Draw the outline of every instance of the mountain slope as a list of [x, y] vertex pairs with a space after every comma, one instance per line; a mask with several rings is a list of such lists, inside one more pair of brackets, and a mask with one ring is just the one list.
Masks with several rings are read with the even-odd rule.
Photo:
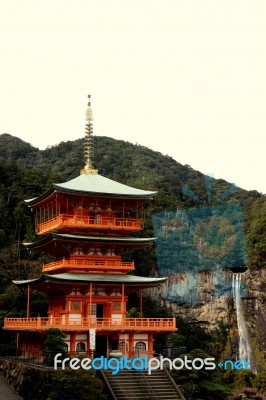
[[[251, 223], [250, 214], [254, 202], [258, 199], [263, 202], [264, 197], [256, 191], [248, 191], [238, 188], [221, 202], [217, 203], [218, 199], [231, 188], [231, 184], [223, 180], [211, 179], [212, 189], [209, 194], [207, 190], [205, 176], [201, 173], [192, 169], [189, 165], [182, 165], [170, 157], [142, 146], [119, 140], [112, 139], [107, 137], [94, 137], [95, 148], [94, 165], [102, 175], [118, 181], [138, 188], [150, 190], [157, 190], [158, 194], [148, 209], [145, 234], [152, 234], [151, 214], [158, 211], [172, 211], [182, 208], [197, 207], [238, 202], [243, 206], [246, 227], [247, 231]], [[4, 222], [7, 215], [5, 205], [11, 199], [15, 210], [19, 210], [20, 216], [23, 211], [23, 198], [35, 196], [47, 188], [51, 182], [59, 182], [66, 181], [77, 176], [84, 165], [83, 156], [83, 138], [74, 141], [62, 142], [58, 145], [42, 150], [37, 149], [22, 140], [4, 133], [0, 138], [0, 164], [2, 168], [1, 185], [0, 214], [5, 216]], [[7, 225], [12, 228], [17, 222], [9, 218]], [[28, 228], [22, 226], [22, 233], [26, 232]], [[256, 219], [257, 212], [253, 213], [251, 218]], [[19, 201], [20, 206], [15, 205], [15, 200]], [[14, 212], [10, 214], [16, 219]], [[254, 238], [248, 242], [254, 243]], [[7, 176], [6, 181], [2, 177]], [[6, 236], [10, 237], [10, 231]]]
[[[142, 188], [162, 190], [169, 195], [171, 194], [177, 196], [178, 200], [183, 202], [183, 190], [184, 186], [188, 186], [192, 190], [201, 198], [200, 202], [203, 203], [207, 201], [204, 175], [198, 171], [193, 170], [189, 165], [182, 165], [169, 156], [165, 156], [146, 147], [119, 140], [112, 139], [107, 137], [95, 137], [94, 142], [95, 152], [94, 163], [100, 174], [124, 183]], [[83, 139], [79, 139], [74, 141], [62, 142], [58, 145], [42, 150], [37, 149], [20, 139], [7, 134], [0, 135], [0, 161], [5, 162], [15, 162], [19, 165], [23, 165], [35, 170], [44, 171], [49, 174], [52, 172], [59, 174], [62, 180], [68, 180], [78, 175], [80, 170], [84, 166], [83, 157]], [[220, 196], [223, 190], [227, 190], [230, 184], [223, 180], [219, 180], [213, 179], [213, 195]], [[237, 197], [246, 198], [257, 198], [261, 196], [257, 191], [246, 191], [239, 188]]]

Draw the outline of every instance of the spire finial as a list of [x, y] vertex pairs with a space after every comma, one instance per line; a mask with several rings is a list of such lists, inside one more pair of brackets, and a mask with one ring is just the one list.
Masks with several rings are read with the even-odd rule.
[[93, 119], [90, 98], [91, 100], [91, 96], [89, 93], [88, 98], [88, 106], [86, 110], [85, 120], [86, 120], [85, 136], [84, 147], [84, 153], [85, 167], [80, 172], [80, 174], [96, 174], [99, 172], [98, 171], [94, 169], [92, 164], [93, 150], [93, 125], [92, 123]]

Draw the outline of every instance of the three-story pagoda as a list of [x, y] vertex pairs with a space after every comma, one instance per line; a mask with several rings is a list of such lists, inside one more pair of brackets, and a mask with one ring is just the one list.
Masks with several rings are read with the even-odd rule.
[[[127, 273], [134, 271], [134, 261], [124, 262], [122, 256], [126, 251], [151, 245], [154, 239], [132, 237], [132, 233], [140, 231], [143, 227], [144, 215], [144, 205], [154, 197], [156, 192], [141, 190], [119, 183], [98, 174], [92, 164], [92, 113], [89, 101], [86, 117], [85, 156], [85, 166], [78, 177], [64, 183], [54, 184], [44, 193], [38, 197], [26, 201], [28, 205], [35, 213], [35, 232], [41, 238], [37, 242], [25, 244], [29, 250], [37, 250], [53, 256], [53, 261], [43, 265], [42, 274], [39, 278], [25, 281], [13, 281], [17, 286], [26, 288], [28, 293], [27, 318], [5, 318], [4, 329], [16, 331], [25, 356], [31, 357], [42, 348], [47, 332], [49, 328], [58, 328], [65, 333], [69, 352], [85, 352], [91, 356], [98, 355], [109, 356], [111, 350], [117, 350], [131, 358], [136, 354], [153, 356], [153, 338], [155, 333], [176, 332], [175, 318], [146, 318], [142, 316], [142, 289], [160, 286], [167, 279], [142, 277]], [[48, 294], [49, 305], [47, 318], [30, 317], [30, 290], [37, 290]], [[140, 318], [127, 318], [127, 295], [132, 292], [140, 292]]]

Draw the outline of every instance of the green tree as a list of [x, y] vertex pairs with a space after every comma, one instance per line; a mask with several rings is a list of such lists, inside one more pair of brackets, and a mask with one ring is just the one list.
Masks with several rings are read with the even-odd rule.
[[247, 241], [250, 261], [252, 264], [256, 264], [260, 265], [266, 262], [266, 202], [265, 198], [261, 199], [258, 199], [254, 204], [251, 210], [251, 215], [250, 213], [251, 218], [250, 225], [248, 230]]
[[103, 400], [107, 398], [103, 392], [103, 385], [102, 383], [93, 370], [88, 370], [80, 369], [74, 371], [68, 368], [58, 372], [56, 372], [52, 380], [51, 390], [49, 394], [48, 400]]
[[235, 388], [252, 387], [252, 382], [255, 376], [255, 374], [250, 370], [242, 369], [244, 370], [236, 371], [235, 377], [234, 384], [233, 384]]
[[62, 359], [66, 358], [67, 356], [67, 344], [63, 341], [66, 336], [66, 335], [56, 328], [50, 328], [47, 333], [47, 338], [44, 343], [44, 347], [43, 352], [45, 356], [45, 364], [52, 366], [53, 364], [54, 358], [56, 354], [61, 353], [62, 355]]

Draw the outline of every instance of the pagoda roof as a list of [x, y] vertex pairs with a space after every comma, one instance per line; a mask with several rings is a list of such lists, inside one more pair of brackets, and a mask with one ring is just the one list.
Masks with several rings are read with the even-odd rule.
[[98, 174], [82, 174], [77, 177], [69, 181], [62, 183], [53, 183], [49, 189], [41, 195], [35, 198], [24, 200], [30, 205], [34, 205], [48, 197], [55, 192], [61, 192], [65, 193], [94, 195], [109, 196], [143, 199], [147, 198], [148, 199], [156, 195], [157, 192], [153, 191], [147, 191], [140, 189], [134, 188], [128, 185], [122, 184]]
[[122, 245], [137, 245], [137, 246], [150, 244], [155, 241], [155, 238], [146, 238], [130, 237], [108, 236], [93, 236], [83, 235], [65, 234], [61, 234], [52, 232], [46, 236], [35, 242], [29, 243], [23, 243], [27, 248], [32, 249], [37, 249], [38, 247], [42, 247], [56, 241], [72, 241], [92, 243], [116, 243]]
[[25, 286], [29, 285], [36, 286], [46, 282], [63, 283], [83, 283], [88, 284], [88, 283], [111, 284], [123, 283], [128, 286], [151, 287], [158, 286], [165, 282], [168, 279], [165, 277], [160, 278], [142, 277], [133, 275], [119, 274], [102, 274], [74, 273], [62, 273], [53, 275], [45, 274], [41, 275], [40, 277], [36, 279], [17, 281], [12, 282], [18, 286]]

